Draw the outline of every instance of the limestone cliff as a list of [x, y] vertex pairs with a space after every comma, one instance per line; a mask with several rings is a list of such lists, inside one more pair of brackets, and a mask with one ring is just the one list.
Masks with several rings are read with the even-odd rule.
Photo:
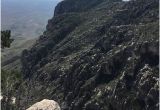
[[30, 50], [25, 50], [22, 56], [24, 83], [22, 84], [23, 90], [20, 95], [19, 106], [22, 109], [31, 105], [34, 103], [43, 99], [52, 99], [56, 101], [60, 104], [62, 110], [158, 110], [159, 104], [158, 105], [159, 86], [158, 82], [159, 72], [159, 42], [158, 23], [159, 25], [158, 17], [159, 7], [158, 9], [159, 1], [157, 0], [133, 0], [126, 2], [119, 0], [63, 0], [56, 8], [54, 17], [48, 21], [48, 24], [44, 33]]

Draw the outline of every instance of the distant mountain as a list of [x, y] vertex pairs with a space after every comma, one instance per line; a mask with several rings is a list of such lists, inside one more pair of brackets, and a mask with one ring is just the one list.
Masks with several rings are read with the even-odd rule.
[[159, 21], [159, 0], [131, 0], [127, 2], [124, 2], [120, 0], [64, 0], [56, 6], [54, 17], [48, 21], [47, 27], [43, 34], [32, 48], [24, 51], [21, 57], [22, 63], [22, 69], [24, 81], [18, 91], [24, 91], [17, 94], [18, 99], [17, 101], [19, 109], [24, 109], [35, 103], [44, 99], [51, 99], [57, 101], [60, 105], [62, 110], [158, 110], [159, 106], [158, 100], [159, 92], [159, 86], [158, 82], [159, 72], [159, 31], [158, 27]]

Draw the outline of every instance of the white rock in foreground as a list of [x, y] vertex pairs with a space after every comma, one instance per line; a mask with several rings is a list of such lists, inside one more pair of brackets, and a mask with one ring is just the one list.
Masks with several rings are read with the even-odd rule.
[[61, 110], [59, 104], [53, 100], [49, 100], [45, 99], [41, 101], [36, 103], [26, 110]]

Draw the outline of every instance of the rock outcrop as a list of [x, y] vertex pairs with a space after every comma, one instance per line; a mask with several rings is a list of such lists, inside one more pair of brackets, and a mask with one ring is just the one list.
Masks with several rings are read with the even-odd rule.
[[159, 106], [158, 101], [159, 89], [158, 85], [159, 71], [159, 31], [158, 27], [159, 21], [159, 7], [158, 9], [159, 1], [157, 0], [131, 0], [127, 2], [123, 2], [122, 0], [64, 0], [56, 7], [55, 16], [47, 22], [48, 24], [44, 33], [30, 50], [24, 50], [22, 58], [24, 82], [22, 86], [24, 92], [20, 94], [19, 107], [23, 109], [36, 102], [43, 99], [52, 99], [57, 101], [60, 105], [62, 110], [158, 110]]
[[41, 101], [36, 103], [26, 110], [61, 110], [58, 104], [58, 103], [53, 100], [49, 100], [45, 99]]

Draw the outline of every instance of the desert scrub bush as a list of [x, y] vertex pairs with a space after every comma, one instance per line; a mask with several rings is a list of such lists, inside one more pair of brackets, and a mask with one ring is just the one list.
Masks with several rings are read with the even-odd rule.
[[22, 81], [22, 76], [20, 72], [15, 70], [5, 71], [7, 70], [1, 70], [1, 98], [2, 96], [1, 102], [2, 110], [16, 110], [15, 106], [16, 100], [16, 93]]

